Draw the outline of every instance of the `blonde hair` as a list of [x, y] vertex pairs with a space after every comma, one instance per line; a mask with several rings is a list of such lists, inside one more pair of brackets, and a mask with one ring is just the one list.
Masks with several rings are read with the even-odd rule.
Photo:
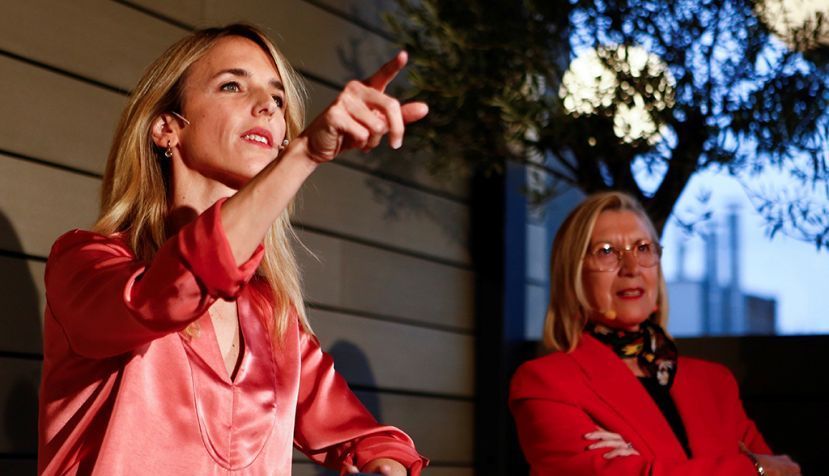
[[[147, 69], [135, 88], [120, 119], [109, 154], [102, 185], [100, 215], [93, 229], [102, 234], [125, 233], [139, 261], [149, 261], [169, 236], [164, 224], [168, 211], [169, 164], [161, 156], [164, 152], [154, 145], [151, 135], [152, 124], [161, 114], [181, 111], [182, 90], [190, 67], [201, 58], [223, 37], [241, 37], [253, 41], [272, 58], [285, 88], [285, 105], [286, 135], [289, 140], [299, 135], [304, 127], [306, 94], [304, 83], [272, 41], [258, 28], [245, 24], [232, 24], [224, 27], [199, 30], [176, 42]], [[298, 313], [299, 321], [306, 331], [311, 332], [304, 307], [298, 265], [290, 242], [297, 239], [290, 222], [292, 203], [270, 228], [264, 241], [265, 254], [257, 273], [267, 281], [272, 291], [275, 333], [280, 336], [286, 331], [293, 309]]]
[[[630, 211], [638, 215], [645, 225], [654, 242], [658, 243], [658, 236], [652, 223], [641, 204], [632, 197], [624, 193], [612, 191], [590, 195], [569, 214], [557, 232], [552, 249], [550, 265], [550, 300], [544, 325], [543, 336], [544, 344], [549, 350], [572, 351], [578, 344], [582, 331], [587, 323], [589, 307], [582, 281], [583, 261], [586, 254], [597, 218], [603, 211]], [[664, 328], [667, 323], [668, 307], [667, 289], [660, 263], [658, 267], [659, 280], [657, 299], [658, 310], [650, 317]]]

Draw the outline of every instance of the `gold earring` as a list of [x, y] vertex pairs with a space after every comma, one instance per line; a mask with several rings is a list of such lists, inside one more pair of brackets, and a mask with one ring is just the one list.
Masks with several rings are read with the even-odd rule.
[[166, 149], [164, 153], [165, 157], [169, 159], [170, 158], [172, 158], [173, 154], [173, 153], [170, 141], [168, 139]]

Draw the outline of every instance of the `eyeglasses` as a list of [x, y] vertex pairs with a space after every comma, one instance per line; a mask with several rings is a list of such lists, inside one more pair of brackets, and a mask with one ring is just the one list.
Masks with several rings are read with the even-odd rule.
[[600, 243], [591, 248], [587, 253], [585, 257], [585, 264], [589, 270], [598, 271], [615, 271], [619, 269], [625, 253], [630, 253], [635, 259], [639, 266], [646, 267], [653, 267], [659, 263], [662, 252], [662, 247], [658, 244], [648, 241], [640, 241], [632, 245], [627, 246], [622, 249], [614, 247], [611, 243]]

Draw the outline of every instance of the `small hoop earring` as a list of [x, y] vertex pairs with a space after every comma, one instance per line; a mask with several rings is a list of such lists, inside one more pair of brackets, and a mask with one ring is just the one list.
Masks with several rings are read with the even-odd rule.
[[168, 139], [166, 149], [164, 153], [165, 157], [169, 159], [172, 158], [173, 154], [173, 153], [170, 141]]
[[278, 148], [280, 150], [286, 149], [285, 148], [289, 144], [289, 140], [288, 139], [284, 139], [281, 144]]

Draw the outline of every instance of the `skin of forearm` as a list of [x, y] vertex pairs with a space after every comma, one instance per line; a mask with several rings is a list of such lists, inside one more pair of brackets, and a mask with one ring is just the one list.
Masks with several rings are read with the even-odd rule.
[[223, 204], [221, 211], [222, 225], [237, 265], [244, 263], [263, 240], [270, 226], [282, 214], [301, 186], [319, 164], [309, 157], [306, 137], [299, 137], [292, 142], [279, 159], [271, 163], [246, 184]]

